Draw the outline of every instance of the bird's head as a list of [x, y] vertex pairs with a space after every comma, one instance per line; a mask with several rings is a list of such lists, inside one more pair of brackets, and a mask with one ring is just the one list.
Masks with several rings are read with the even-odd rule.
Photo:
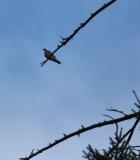
[[44, 48], [44, 49], [41, 50], [46, 51], [48, 50]]

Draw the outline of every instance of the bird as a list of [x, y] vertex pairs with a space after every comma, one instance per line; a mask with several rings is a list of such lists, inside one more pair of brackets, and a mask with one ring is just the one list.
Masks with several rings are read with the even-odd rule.
[[59, 64], [61, 64], [61, 63], [54, 55], [51, 51], [46, 49], [45, 47], [43, 50], [44, 51], [44, 55], [46, 58], [46, 60], [42, 62], [41, 63], [41, 67], [49, 60], [50, 60]]

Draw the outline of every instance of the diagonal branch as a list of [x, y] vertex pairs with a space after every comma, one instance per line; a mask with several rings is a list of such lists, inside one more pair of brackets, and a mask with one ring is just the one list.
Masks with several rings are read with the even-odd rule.
[[[137, 118], [133, 126], [123, 135], [121, 137], [119, 136], [120, 137], [117, 141], [117, 142], [111, 149], [108, 153], [107, 156], [109, 156], [117, 147], [118, 149], [118, 146], [122, 143], [120, 156], [118, 157], [121, 157], [123, 153], [123, 152], [127, 147], [127, 146], [129, 143], [131, 139], [135, 129], [139, 121], [139, 119]], [[128, 135], [127, 141], [125, 141], [125, 139]], [[122, 131], [122, 129], [120, 133], [121, 135]], [[117, 133], [116, 136], [118, 137]]]
[[124, 116], [116, 119], [105, 121], [90, 125], [91, 126], [85, 127], [82, 125], [81, 128], [76, 131], [69, 134], [63, 134], [63, 137], [57, 140], [56, 140], [52, 143], [51, 143], [47, 146], [43, 148], [38, 150], [35, 152], [33, 152], [33, 149], [29, 156], [24, 158], [20, 158], [20, 160], [29, 160], [34, 157], [40, 154], [45, 151], [46, 151], [60, 143], [61, 143], [75, 136], [81, 136], [79, 135], [90, 130], [101, 127], [108, 125], [119, 123], [123, 121], [130, 120], [128, 119], [136, 118], [140, 113], [140, 112], [137, 112], [132, 114], [126, 115]]
[[[62, 41], [61, 39], [60, 44], [58, 44], [56, 49], [52, 52], [53, 55], [61, 48], [65, 45], [71, 40], [72, 40], [75, 35], [83, 28], [97, 15], [105, 9], [111, 5], [116, 1], [118, 0], [110, 0], [109, 2], [105, 4], [94, 12], [92, 13], [91, 14], [84, 22], [80, 23], [80, 26], [79, 26], [74, 30], [72, 34], [71, 33], [68, 37], [62, 38]], [[48, 61], [46, 60], [40, 65], [42, 66]]]
[[[140, 100], [135, 91], [133, 90], [132, 92], [133, 92], [134, 95], [137, 101], [137, 103], [134, 103], [137, 108], [140, 109]], [[138, 103], [138, 104], [137, 104]]]
[[[135, 129], [138, 124], [139, 120], [140, 119], [136, 119], [135, 123], [134, 124], [131, 129], [127, 132], [129, 135], [126, 141], [123, 141], [125, 142], [123, 147], [122, 145], [121, 154], [120, 152], [120, 156], [121, 158], [124, 152], [127, 147], [127, 146], [129, 143], [131, 139]], [[125, 135], [127, 135], [126, 133]]]
[[140, 120], [138, 119], [137, 118], [132, 128], [131, 129], [129, 136], [126, 142], [125, 146], [126, 148], [129, 143], [131, 139], [135, 129], [137, 127], [138, 123]]

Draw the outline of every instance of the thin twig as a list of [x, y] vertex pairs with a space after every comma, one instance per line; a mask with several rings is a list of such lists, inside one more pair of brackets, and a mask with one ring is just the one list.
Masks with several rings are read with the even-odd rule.
[[107, 111], [116, 112], [121, 114], [125, 116], [127, 115], [127, 114], [120, 110], [113, 108], [109, 109], [106, 109]]
[[140, 102], [139, 98], [134, 90], [132, 91], [134, 95], [135, 96], [138, 103], [140, 104]]
[[140, 100], [135, 91], [134, 90], [132, 91], [138, 103], [139, 104], [135, 103], [134, 103], [136, 107], [140, 109]]
[[[109, 118], [113, 120], [114, 120], [116, 119], [111, 116], [107, 115], [102, 115]], [[119, 129], [118, 124], [119, 123], [115, 123], [116, 127], [116, 135], [118, 132], [118, 127]]]

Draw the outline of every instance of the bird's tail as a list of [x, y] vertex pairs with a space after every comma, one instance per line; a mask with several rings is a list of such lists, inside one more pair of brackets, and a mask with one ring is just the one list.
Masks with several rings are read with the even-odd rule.
[[51, 59], [51, 60], [59, 64], [61, 64], [61, 63], [58, 59], [54, 58]]

